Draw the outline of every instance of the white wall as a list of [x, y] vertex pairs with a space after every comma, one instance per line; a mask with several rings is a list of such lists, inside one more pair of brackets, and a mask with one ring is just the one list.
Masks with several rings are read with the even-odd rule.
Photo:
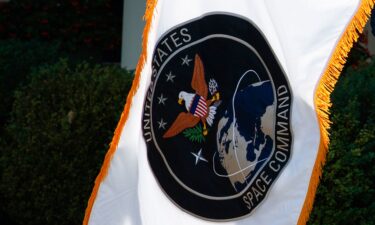
[[122, 67], [126, 67], [128, 69], [135, 69], [138, 61], [139, 56], [141, 52], [142, 35], [144, 24], [143, 17], [145, 9], [146, 0], [124, 0], [123, 28], [122, 41], [121, 64]]
[[371, 31], [372, 29], [369, 23], [370, 22], [368, 22], [364, 31], [368, 33], [368, 49], [371, 55], [375, 55], [375, 38]]

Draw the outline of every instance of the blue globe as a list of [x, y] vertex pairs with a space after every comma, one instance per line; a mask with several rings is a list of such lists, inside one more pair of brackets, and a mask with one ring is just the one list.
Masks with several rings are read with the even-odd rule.
[[260, 81], [252, 84], [238, 85], [231, 102], [228, 106], [223, 116], [219, 120], [216, 138], [217, 146], [217, 155], [221, 165], [227, 174], [218, 174], [216, 175], [228, 177], [234, 188], [237, 192], [241, 191], [250, 183], [260, 169], [266, 163], [272, 152], [274, 147], [275, 115], [275, 98], [272, 83], [269, 80], [265, 81]]

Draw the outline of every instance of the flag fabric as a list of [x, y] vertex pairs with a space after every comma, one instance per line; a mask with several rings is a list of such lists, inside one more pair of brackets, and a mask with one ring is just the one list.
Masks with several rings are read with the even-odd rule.
[[132, 88], [110, 147], [98, 176], [85, 214], [84, 225], [176, 225], [206, 225], [218, 222], [227, 225], [278, 225], [305, 224], [310, 213], [329, 141], [328, 135], [330, 102], [329, 98], [349, 51], [365, 24], [374, 4], [374, 0], [283, 0], [237, 0], [233, 1], [221, 0], [148, 0], [145, 17], [146, 23], [143, 39], [143, 51], [138, 64]]

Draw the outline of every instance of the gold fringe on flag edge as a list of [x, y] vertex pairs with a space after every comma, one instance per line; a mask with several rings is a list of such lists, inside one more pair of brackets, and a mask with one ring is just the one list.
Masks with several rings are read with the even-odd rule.
[[318, 86], [317, 86], [314, 98], [316, 111], [319, 122], [321, 138], [319, 149], [313, 170], [304, 204], [298, 220], [298, 225], [306, 225], [313, 207], [315, 196], [322, 172], [323, 167], [326, 160], [326, 155], [328, 151], [329, 139], [329, 131], [331, 123], [330, 118], [330, 108], [332, 104], [330, 99], [330, 95], [334, 89], [348, 56], [349, 52], [353, 45], [357, 40], [360, 34], [363, 30], [371, 13], [371, 11], [374, 6], [375, 0], [362, 0], [356, 12], [340, 38], [325, 70], [320, 79]]
[[89, 199], [84, 218], [83, 225], [88, 225], [89, 220], [93, 206], [95, 200], [101, 183], [107, 175], [108, 173], [110, 162], [117, 148], [122, 131], [123, 128], [128, 118], [129, 113], [132, 103], [132, 99], [136, 92], [138, 88], [140, 80], [140, 74], [146, 62], [148, 52], [147, 51], [148, 36], [151, 26], [155, 8], [157, 4], [157, 0], [147, 0], [146, 5], [146, 10], [143, 18], [145, 21], [145, 26], [143, 32], [142, 50], [135, 72], [135, 76], [133, 81], [132, 86], [128, 94], [124, 108], [119, 121], [115, 130], [113, 138], [111, 142], [110, 147], [105, 156], [103, 164], [99, 173], [95, 181], [95, 184], [93, 190]]

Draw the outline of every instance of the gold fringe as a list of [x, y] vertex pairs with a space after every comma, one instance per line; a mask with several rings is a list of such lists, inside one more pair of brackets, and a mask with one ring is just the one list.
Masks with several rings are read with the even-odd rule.
[[353, 45], [357, 40], [367, 22], [368, 19], [371, 14], [371, 11], [374, 6], [375, 0], [362, 0], [356, 13], [346, 28], [339, 41], [321, 78], [314, 97], [316, 111], [319, 122], [321, 139], [319, 149], [313, 170], [304, 204], [298, 221], [298, 225], [306, 225], [313, 207], [316, 192], [322, 173], [323, 166], [325, 162], [329, 143], [329, 130], [331, 123], [329, 117], [330, 113], [329, 110], [331, 106], [330, 95], [333, 90], [343, 68], [349, 52]]
[[83, 225], [88, 225], [89, 220], [93, 206], [95, 200], [99, 189], [100, 185], [105, 178], [107, 176], [111, 160], [117, 148], [122, 131], [123, 128], [128, 118], [129, 113], [132, 103], [132, 99], [136, 92], [138, 88], [140, 80], [140, 74], [146, 62], [148, 52], [147, 51], [148, 36], [151, 26], [155, 8], [157, 4], [157, 0], [147, 0], [146, 5], [146, 9], [145, 14], [143, 18], [146, 22], [143, 32], [142, 50], [135, 72], [135, 76], [133, 81], [132, 86], [128, 94], [124, 108], [119, 121], [115, 130], [113, 138], [111, 142], [110, 147], [105, 156], [103, 164], [99, 173], [95, 181], [95, 184], [93, 190], [89, 199], [84, 218]]

